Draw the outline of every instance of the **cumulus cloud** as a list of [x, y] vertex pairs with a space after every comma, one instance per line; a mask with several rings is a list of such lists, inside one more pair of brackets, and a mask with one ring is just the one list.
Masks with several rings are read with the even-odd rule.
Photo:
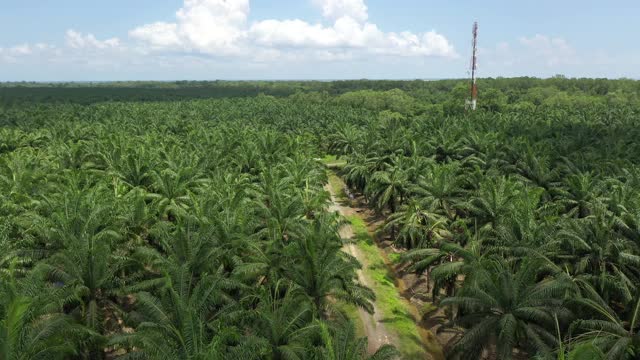
[[[457, 58], [457, 53], [445, 36], [434, 31], [420, 32], [386, 32], [370, 20], [365, 0], [305, 0], [313, 3], [322, 19], [316, 22], [298, 19], [282, 19], [250, 20], [250, 0], [183, 0], [182, 6], [176, 10], [174, 19], [143, 24], [130, 30], [128, 39], [98, 37], [85, 30], [69, 29], [64, 34], [64, 42], [57, 45], [31, 43], [0, 48], [0, 63], [18, 66], [73, 68], [79, 74], [84, 71], [92, 76], [112, 72], [120, 73], [134, 69], [143, 72], [159, 68], [175, 69], [180, 74], [198, 73], [203, 74], [234, 73], [237, 78], [261, 77], [268, 72], [271, 76], [286, 77], [296, 74], [307, 77], [316, 76], [320, 64], [331, 68], [332, 73], [342, 72], [351, 76], [365, 76], [367, 67], [374, 63], [383, 64], [391, 59], [396, 62], [421, 63], [423, 58], [432, 57]], [[351, 68], [353, 63], [358, 63], [359, 69]], [[239, 72], [240, 67], [247, 72]]]
[[458, 56], [454, 48], [444, 36], [434, 31], [430, 31], [421, 35], [414, 34], [410, 32], [403, 32], [398, 34], [392, 33], [388, 36], [391, 46], [382, 49], [382, 53], [387, 53], [392, 55], [407, 56], [435, 56], [450, 57], [454, 58]]
[[345, 17], [349, 17], [357, 21], [362, 22], [366, 21], [368, 18], [368, 9], [363, 0], [314, 0], [315, 5], [322, 9], [322, 13], [324, 17], [335, 20]]
[[458, 57], [455, 49], [444, 36], [434, 31], [418, 34], [410, 32], [394, 33], [385, 33], [374, 24], [367, 22], [368, 10], [363, 0], [313, 0], [321, 11], [323, 16], [330, 24], [317, 23], [313, 24], [299, 19], [269, 19], [249, 24], [248, 19], [250, 12], [249, 0], [185, 0], [183, 6], [176, 14], [176, 21], [172, 23], [160, 22], [140, 26], [130, 31], [129, 35], [156, 50], [179, 50], [214, 55], [252, 56], [258, 58], [281, 56], [287, 52], [295, 52], [298, 58], [302, 49], [308, 49], [311, 56], [322, 52], [322, 59], [343, 59], [346, 51], [395, 56], [427, 56]]
[[16, 45], [6, 48], [0, 47], [0, 60], [3, 62], [14, 63], [26, 58], [34, 56], [39, 56], [48, 52], [55, 49], [55, 47], [49, 44], [41, 43], [32, 44], [26, 43]]
[[158, 22], [141, 26], [131, 30], [129, 34], [132, 38], [147, 42], [155, 48], [169, 48], [213, 54], [220, 54], [224, 55], [239, 53], [242, 47], [246, 31], [247, 21], [250, 9], [249, 0], [185, 0], [182, 8], [177, 11], [175, 23]]
[[150, 44], [154, 47], [164, 48], [175, 47], [179, 46], [181, 44], [181, 40], [177, 33], [178, 25], [175, 23], [157, 22], [152, 24], [148, 24], [137, 28], [130, 31], [129, 35], [134, 38], [144, 41]]
[[68, 46], [74, 49], [110, 49], [116, 48], [120, 46], [120, 40], [117, 38], [112, 38], [101, 41], [97, 39], [94, 35], [89, 33], [85, 35], [72, 29], [68, 29], [66, 33], [66, 42]]
[[250, 36], [257, 45], [272, 47], [299, 47], [322, 48], [338, 48], [349, 47], [353, 48], [364, 47], [368, 45], [381, 46], [385, 35], [373, 24], [360, 24], [350, 17], [342, 17], [336, 21], [332, 27], [326, 27], [320, 24], [310, 24], [301, 20], [266, 20], [253, 24], [249, 31]]
[[57, 65], [66, 65], [73, 64], [75, 70], [80, 66], [92, 69], [105, 68], [109, 67], [114, 68], [127, 63], [128, 59], [136, 56], [137, 50], [127, 47], [117, 38], [99, 39], [91, 33], [83, 33], [69, 28], [64, 34], [64, 45], [56, 45], [45, 43], [25, 43], [0, 50], [0, 62], [12, 64], [20, 64], [24, 66]]

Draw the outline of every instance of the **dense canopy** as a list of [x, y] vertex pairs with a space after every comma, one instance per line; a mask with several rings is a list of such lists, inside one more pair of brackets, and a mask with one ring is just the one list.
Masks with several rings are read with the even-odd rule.
[[0, 88], [0, 359], [393, 359], [406, 353], [387, 345], [372, 353], [346, 305], [372, 312], [376, 293], [358, 281], [359, 261], [344, 251], [340, 230], [345, 220], [329, 210], [327, 162], [356, 194], [384, 221], [377, 233], [378, 241], [393, 243], [395, 266], [429, 281], [430, 302], [442, 312], [441, 327], [456, 334], [445, 341], [436, 335], [451, 359], [499, 358], [638, 359], [640, 352], [640, 84], [632, 80], [555, 79], [481, 79], [480, 110], [465, 113], [466, 83], [460, 81], [223, 83], [60, 85], [6, 84]]

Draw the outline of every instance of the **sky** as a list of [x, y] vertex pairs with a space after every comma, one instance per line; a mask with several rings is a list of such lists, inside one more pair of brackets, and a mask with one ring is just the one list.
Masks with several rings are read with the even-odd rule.
[[432, 79], [469, 77], [471, 49], [471, 28], [474, 21], [479, 21], [479, 77], [548, 76], [560, 74], [571, 77], [640, 78], [640, 47], [637, 40], [640, 0], [539, 0], [535, 1], [505, 0], [471, 1], [467, 0], [110, 0], [0, 0], [0, 81], [104, 81], [127, 80], [216, 80], [361, 79]]

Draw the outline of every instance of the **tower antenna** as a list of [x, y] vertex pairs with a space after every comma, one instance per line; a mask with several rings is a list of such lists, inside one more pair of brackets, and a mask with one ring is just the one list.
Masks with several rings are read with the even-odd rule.
[[477, 97], [478, 93], [476, 80], [477, 62], [477, 51], [478, 29], [478, 23], [474, 22], [472, 30], [473, 39], [472, 42], [472, 48], [471, 71], [471, 87], [470, 85], [471, 100], [467, 100], [466, 107], [472, 109], [470, 110], [475, 111], [477, 107]]

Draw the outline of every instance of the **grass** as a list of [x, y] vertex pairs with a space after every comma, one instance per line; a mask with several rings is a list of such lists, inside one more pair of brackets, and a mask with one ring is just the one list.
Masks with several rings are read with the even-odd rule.
[[402, 354], [404, 359], [424, 359], [426, 355], [422, 343], [420, 332], [405, 300], [399, 294], [394, 282], [394, 277], [370, 234], [364, 221], [359, 217], [355, 215], [349, 217], [356, 239], [358, 247], [364, 256], [368, 265], [363, 271], [368, 278], [373, 281], [370, 285], [376, 296], [377, 309], [382, 313], [386, 328], [397, 335], [399, 343], [399, 350]]
[[339, 160], [336, 155], [325, 155], [324, 157], [320, 159], [321, 162], [331, 169], [339, 169], [343, 168], [346, 164], [346, 160]]
[[325, 164], [336, 162], [338, 156], [334, 155], [327, 154], [320, 160]]
[[387, 256], [389, 260], [392, 264], [397, 264], [401, 263], [401, 254], [392, 252], [387, 255]]
[[[426, 337], [428, 343], [423, 343], [420, 330], [410, 310], [411, 306], [406, 300], [402, 298], [395, 284], [395, 277], [385, 262], [383, 255], [375, 243], [364, 220], [358, 214], [346, 217], [351, 224], [357, 246], [365, 258], [367, 265], [363, 270], [367, 278], [371, 279], [370, 285], [376, 296], [376, 307], [382, 314], [386, 328], [398, 337], [398, 349], [402, 355], [402, 359], [423, 359], [428, 358], [427, 352], [435, 359], [444, 359], [441, 348], [434, 336], [429, 332]], [[344, 182], [332, 171], [328, 171], [329, 185], [339, 201], [349, 201], [344, 189]], [[339, 307], [349, 318], [354, 319], [358, 335], [364, 336], [364, 326], [360, 320], [357, 308], [352, 305], [340, 304]], [[399, 254], [389, 254], [390, 261], [398, 261]]]
[[329, 185], [333, 191], [336, 196], [337, 200], [342, 201], [348, 201], [348, 198], [346, 194], [342, 180], [336, 175], [332, 172], [329, 172]]
[[420, 310], [421, 315], [423, 315], [423, 316], [437, 311], [438, 309], [438, 307], [431, 303], [427, 302], [426, 304], [425, 302]]

